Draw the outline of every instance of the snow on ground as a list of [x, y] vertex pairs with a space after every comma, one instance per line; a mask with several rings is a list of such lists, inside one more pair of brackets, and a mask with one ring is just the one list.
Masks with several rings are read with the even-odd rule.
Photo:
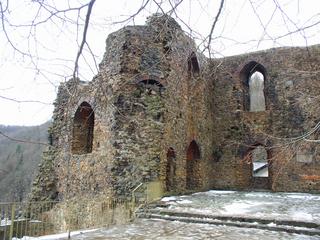
[[223, 207], [223, 211], [225, 214], [232, 215], [232, 214], [243, 215], [249, 212], [250, 212], [252, 207], [257, 207], [260, 205], [262, 205], [262, 203], [252, 202], [234, 202], [232, 203], [227, 205]]
[[165, 197], [161, 199], [161, 201], [166, 202], [171, 201], [175, 201], [176, 199], [176, 197], [172, 196], [170, 197]]
[[219, 191], [212, 190], [205, 192], [201, 192], [185, 196], [167, 197], [167, 204], [169, 204], [169, 209], [172, 210], [193, 213], [233, 216], [243, 216], [264, 218], [279, 219], [314, 222], [320, 223], [320, 213], [319, 209], [320, 203], [320, 194], [296, 193], [277, 193], [271, 192]]
[[189, 200], [180, 200], [178, 201], [177, 202], [177, 203], [182, 204], [190, 204], [193, 202]]
[[[48, 235], [37, 237], [33, 237], [25, 236], [21, 238], [12, 238], [12, 240], [52, 240], [67, 239], [68, 237], [68, 233], [66, 232], [67, 233], [62, 233], [58, 234]], [[99, 230], [97, 229], [89, 229], [91, 230], [86, 230], [72, 231], [70, 234], [71, 237], [73, 237], [87, 233], [93, 232]]]
[[[162, 198], [162, 201], [168, 203], [170, 209], [183, 212], [217, 215], [242, 216], [305, 221], [320, 223], [320, 214], [319, 210], [320, 202], [320, 195], [315, 194], [293, 193], [252, 192], [223, 191], [209, 191], [188, 195]], [[138, 239], [142, 240], [146, 239], [167, 240], [181, 239], [182, 240], [213, 239], [228, 240], [232, 239], [243, 240], [272, 240], [276, 239], [283, 240], [314, 240], [319, 239], [319, 236], [308, 236], [301, 234], [295, 234], [257, 229], [253, 228], [240, 228], [228, 226], [219, 226], [207, 224], [186, 223], [182, 222], [151, 219], [138, 219], [130, 224], [118, 226], [113, 226], [107, 229], [91, 230], [79, 231], [71, 233], [73, 240], [102, 240], [117, 239], [121, 240]], [[67, 239], [68, 233], [63, 233], [35, 238], [27, 237], [20, 239], [27, 240], [58, 240]], [[269, 226], [274, 226], [272, 222]]]
[[313, 219], [313, 218], [312, 214], [303, 212], [299, 211], [301, 212], [294, 212], [291, 214], [292, 218], [297, 219], [299, 219], [301, 221], [310, 221], [310, 223]]
[[10, 226], [11, 224], [11, 220], [7, 219], [2, 219], [0, 223], [0, 226]]
[[97, 231], [78, 235], [72, 238], [74, 240], [109, 240], [113, 239], [122, 240], [130, 240], [134, 239], [138, 240], [177, 240], [175, 239], [184, 240], [200, 240], [204, 239], [235, 240], [276, 240], [314, 240], [319, 239], [319, 236], [314, 237], [310, 236], [288, 233], [249, 228], [241, 228], [226, 226], [220, 226], [205, 224], [188, 223], [176, 221], [170, 221], [154, 219], [137, 219], [136, 221], [130, 224], [118, 226], [113, 226], [108, 229], [101, 229]]

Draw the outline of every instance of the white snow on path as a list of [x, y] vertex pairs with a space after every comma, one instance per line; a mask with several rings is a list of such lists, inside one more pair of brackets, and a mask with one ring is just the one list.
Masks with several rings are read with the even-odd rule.
[[0, 226], [10, 226], [11, 224], [11, 220], [7, 219], [2, 219], [0, 223]]
[[[36, 237], [33, 237], [25, 236], [21, 238], [12, 238], [12, 240], [54, 240], [67, 239], [68, 237], [68, 233], [66, 232], [67, 233], [62, 233], [58, 234], [48, 235]], [[97, 229], [89, 229], [91, 230], [86, 230], [72, 231], [70, 234], [71, 238], [73, 236], [77, 236], [83, 234], [93, 232], [99, 230]]]
[[240, 216], [255, 217], [273, 219], [302, 221], [320, 223], [320, 213], [319, 209], [320, 203], [320, 194], [300, 193], [269, 192], [233, 191], [211, 190], [206, 192], [200, 192], [189, 195], [168, 197], [164, 198], [169, 206], [169, 210], [193, 213], [213, 215]]
[[220, 211], [224, 214], [231, 215], [235, 214], [239, 215], [243, 215], [250, 212], [252, 208], [252, 207], [256, 207], [260, 205], [261, 205], [261, 203], [253, 202], [249, 203], [245, 202], [234, 202], [230, 204], [224, 206], [222, 211]]
[[313, 219], [313, 218], [312, 214], [307, 213], [299, 211], [300, 212], [293, 212], [291, 215], [292, 218], [301, 220], [302, 221], [312, 221]]
[[165, 197], [160, 200], [164, 202], [175, 201], [176, 199], [176, 197], [172, 196], [170, 197]]

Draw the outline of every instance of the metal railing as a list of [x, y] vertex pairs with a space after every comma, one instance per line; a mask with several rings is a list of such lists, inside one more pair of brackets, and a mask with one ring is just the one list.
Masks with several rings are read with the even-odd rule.
[[14, 237], [18, 238], [22, 238], [26, 236], [33, 237], [72, 231], [82, 229], [86, 229], [103, 227], [107, 227], [111, 225], [127, 223], [132, 220], [134, 211], [131, 200], [123, 199], [108, 199], [103, 201], [85, 200], [79, 200], [59, 202], [14, 202], [0, 203], [0, 214], [1, 219], [0, 226], [0, 240], [10, 240]]
[[49, 211], [57, 202], [44, 202], [34, 203], [30, 202], [26, 203], [22, 202], [9, 202], [7, 203], [0, 203], [0, 214], [1, 218], [0, 227], [0, 240], [12, 239], [12, 237], [20, 238], [24, 236], [37, 236], [49, 234], [56, 232], [53, 225], [50, 220], [49, 222], [47, 217], [44, 213]]
[[145, 184], [139, 184], [132, 192], [131, 197], [127, 198], [116, 198], [100, 197], [99, 199], [85, 198], [78, 198], [71, 200], [67, 200], [60, 202], [49, 201], [29, 202], [14, 202], [0, 203], [0, 240], [11, 240], [13, 237], [20, 238], [27, 236], [33, 237], [72, 231], [81, 229], [85, 229], [107, 227], [111, 225], [127, 223], [135, 218], [135, 212], [146, 205], [146, 204], [160, 196], [161, 192], [161, 184], [157, 182]]

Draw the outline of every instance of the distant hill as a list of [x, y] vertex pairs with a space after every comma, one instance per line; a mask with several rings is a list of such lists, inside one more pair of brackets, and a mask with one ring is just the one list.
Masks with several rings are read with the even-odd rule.
[[[40, 144], [26, 143], [11, 140], [4, 136], [0, 135], [0, 201], [20, 201], [24, 199], [29, 192], [34, 177], [37, 172], [42, 153], [46, 146]], [[26, 141], [47, 143], [48, 136], [47, 132], [50, 122], [37, 126], [28, 127], [22, 126], [6, 126], [0, 125], [0, 131], [11, 138]]]

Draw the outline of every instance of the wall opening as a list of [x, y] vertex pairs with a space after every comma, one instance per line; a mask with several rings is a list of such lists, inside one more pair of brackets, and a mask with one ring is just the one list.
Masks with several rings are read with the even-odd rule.
[[261, 145], [257, 145], [250, 151], [251, 159], [252, 165], [251, 163], [252, 169], [251, 168], [252, 174], [252, 187], [255, 189], [269, 189], [270, 187], [270, 170], [269, 172], [270, 166], [269, 162], [270, 158], [270, 154], [266, 149], [265, 147]]
[[167, 152], [167, 157], [166, 174], [166, 190], [169, 191], [173, 190], [175, 186], [176, 165], [176, 155], [174, 149], [170, 147]]
[[160, 96], [165, 89], [163, 85], [159, 82], [155, 80], [151, 79], [146, 79], [148, 80], [143, 80], [138, 82], [138, 86], [143, 89], [149, 94], [160, 94]]
[[142, 80], [137, 83], [137, 87], [133, 95], [134, 96], [136, 101], [145, 106], [145, 110], [144, 108], [143, 113], [146, 117], [148, 116], [150, 117], [157, 122], [163, 122], [164, 116], [164, 105], [163, 96], [162, 94], [165, 89], [165, 87], [159, 82], [155, 80], [151, 79], [146, 79], [148, 80]]
[[260, 64], [254, 61], [251, 61], [244, 66], [240, 72], [240, 79], [242, 83], [243, 97], [243, 107], [244, 111], [248, 111], [255, 112], [264, 111], [267, 109], [266, 96], [266, 69]]
[[191, 190], [192, 189], [196, 189], [200, 187], [201, 180], [200, 167], [200, 160], [201, 156], [200, 155], [200, 150], [197, 143], [193, 140], [190, 144], [187, 150], [186, 172], [186, 188]]
[[94, 112], [91, 106], [86, 102], [82, 102], [76, 111], [73, 122], [73, 130], [72, 149], [72, 153], [75, 154], [82, 154], [91, 153], [92, 151], [93, 138], [94, 122]]
[[200, 69], [198, 61], [195, 53], [193, 52], [192, 52], [189, 57], [188, 60], [188, 72], [194, 76], [198, 76], [200, 72]]
[[258, 71], [255, 71], [249, 78], [249, 85], [250, 105], [250, 112], [252, 112], [265, 111], [266, 109], [265, 103], [264, 86], [264, 77], [262, 73]]
[[252, 173], [253, 177], [269, 177], [268, 162], [268, 155], [266, 149], [262, 146], [258, 146], [254, 148], [251, 153], [252, 155]]

